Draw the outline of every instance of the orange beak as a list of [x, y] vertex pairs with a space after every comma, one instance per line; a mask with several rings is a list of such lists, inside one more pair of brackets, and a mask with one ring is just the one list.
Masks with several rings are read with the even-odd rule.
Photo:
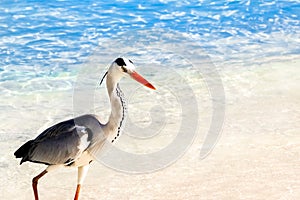
[[131, 74], [130, 72], [130, 75], [132, 78], [145, 86], [154, 90], [156, 90], [156, 88], [150, 83], [140, 75], [136, 72], [134, 70]]

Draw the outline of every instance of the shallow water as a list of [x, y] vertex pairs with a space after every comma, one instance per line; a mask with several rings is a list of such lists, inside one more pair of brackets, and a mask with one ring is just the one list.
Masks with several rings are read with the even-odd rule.
[[[211, 123], [212, 106], [210, 96], [204, 84], [191, 77], [190, 81], [198, 100], [199, 116], [199, 122], [196, 137], [183, 156], [170, 166], [152, 173], [136, 175], [118, 172], [97, 162], [93, 163], [83, 188], [82, 199], [99, 199], [99, 195], [105, 199], [119, 199], [125, 197], [129, 199], [208, 199], [254, 199], [297, 199], [300, 195], [298, 191], [299, 181], [295, 178], [300, 174], [296, 166], [299, 159], [299, 95], [299, 60], [288, 63], [272, 63], [237, 71], [223, 70], [221, 75], [226, 95], [226, 117], [223, 127], [222, 134], [213, 150], [204, 160], [200, 160], [200, 152]], [[1, 165], [0, 169], [5, 181], [1, 183], [1, 193], [5, 199], [32, 199], [31, 178], [45, 168], [41, 165], [26, 163], [20, 166], [11, 153], [23, 142], [35, 136], [37, 132], [60, 120], [72, 117], [72, 92], [63, 91], [38, 94], [22, 95], [22, 99], [18, 97], [6, 98], [13, 103], [16, 110], [12, 109], [8, 110], [4, 119], [12, 134], [2, 134], [1, 145], [6, 151], [1, 151]], [[141, 139], [136, 132], [133, 139], [127, 131], [116, 144], [117, 148], [130, 153], [147, 155], [151, 152], [155, 152], [172, 142], [176, 135], [176, 124], [171, 120], [183, 117], [176, 115], [178, 102], [169, 97], [157, 103], [167, 105], [164, 111], [168, 117], [161, 131], [152, 138]], [[76, 182], [76, 170], [61, 169], [49, 174], [40, 181], [40, 194], [42, 199], [72, 199]], [[133, 123], [142, 127], [154, 122], [149, 121], [149, 115], [162, 116], [154, 110], [148, 111], [148, 105], [157, 104], [156, 98], [165, 95], [160, 92], [149, 94], [145, 89], [140, 88], [132, 95], [137, 97], [128, 98], [129, 108], [129, 116]], [[108, 111], [107, 107], [103, 106], [97, 98], [95, 111]], [[132, 84], [128, 81], [123, 81], [123, 86]], [[104, 92], [106, 88], [99, 88], [99, 93]], [[104, 120], [107, 114], [100, 112]], [[14, 117], [17, 111], [21, 117]], [[170, 100], [171, 105], [163, 101]], [[154, 165], [149, 160], [148, 165]]]
[[[182, 140], [172, 152], [138, 162], [126, 163], [130, 159], [114, 157], [118, 164], [104, 161], [94, 163], [88, 176], [83, 190], [82, 199], [140, 199], [296, 199], [300, 198], [297, 162], [299, 158], [299, 72], [300, 56], [299, 1], [230, 1], [223, 3], [212, 1], [149, 1], [142, 3], [134, 1], [120, 1], [105, 3], [82, 1], [78, 2], [60, 1], [53, 3], [40, 3], [36, 1], [2, 1], [0, 11], [0, 82], [1, 93], [0, 104], [1, 109], [0, 144], [4, 150], [0, 152], [0, 173], [3, 178], [0, 184], [0, 199], [32, 199], [31, 178], [45, 168], [40, 165], [27, 163], [20, 166], [12, 154], [23, 142], [34, 137], [52, 124], [84, 113], [97, 113], [105, 122], [110, 111], [105, 86], [99, 86], [100, 79], [109, 65], [116, 57], [125, 55], [135, 62], [139, 72], [157, 87], [157, 91], [150, 91], [127, 79], [122, 80], [121, 85], [128, 102], [129, 118], [125, 132], [116, 145], [119, 150], [143, 157], [171, 146], [177, 137]], [[72, 199], [76, 183], [77, 171], [63, 169], [41, 179], [40, 192], [42, 199]], [[212, 126], [223, 130], [209, 137], [212, 143], [206, 142]], [[146, 172], [159, 170], [153, 173], [135, 175], [118, 172]], [[202, 157], [200, 153], [203, 149], [211, 152]], [[179, 128], [184, 125], [186, 131], [182, 133]], [[224, 109], [225, 117], [221, 117]]]
[[[77, 65], [85, 62], [94, 53], [95, 48], [105, 46], [106, 39], [117, 39], [123, 34], [134, 36], [134, 32], [138, 30], [155, 31], [160, 28], [166, 31], [174, 31], [187, 34], [191, 37], [197, 37], [193, 39], [215, 60], [244, 63], [244, 58], [248, 56], [246, 65], [266, 57], [273, 57], [281, 56], [286, 57], [299, 54], [299, 1], [234, 1], [220, 2], [208, 0], [200, 1], [149, 1], [141, 3], [136, 1], [93, 2], [85, 1], [76, 2], [70, 1], [45, 2], [33, 1], [2, 1], [0, 11], [0, 35], [1, 39], [0, 58], [0, 82], [7, 80], [27, 81], [33, 78], [46, 77], [55, 77], [63, 75], [76, 75]], [[148, 33], [144, 38], [150, 42], [153, 38]]]

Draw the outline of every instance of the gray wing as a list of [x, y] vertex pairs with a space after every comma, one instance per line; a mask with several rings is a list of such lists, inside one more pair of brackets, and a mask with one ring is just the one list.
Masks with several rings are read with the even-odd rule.
[[75, 124], [73, 119], [65, 121], [55, 125], [47, 129], [39, 135], [36, 139], [31, 141], [30, 146], [27, 153], [27, 156], [22, 159], [21, 163], [27, 161], [49, 164], [49, 165], [58, 164], [63, 164], [67, 165], [72, 163], [78, 158], [79, 158], [83, 151], [87, 149], [90, 143], [91, 132], [87, 127], [83, 126], [79, 126]]

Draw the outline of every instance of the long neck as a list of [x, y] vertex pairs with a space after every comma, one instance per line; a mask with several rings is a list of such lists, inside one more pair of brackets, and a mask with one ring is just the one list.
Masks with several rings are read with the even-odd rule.
[[106, 126], [108, 127], [108, 137], [112, 143], [114, 143], [116, 139], [120, 136], [122, 131], [125, 124], [126, 112], [127, 109], [125, 99], [121, 90], [118, 83], [119, 79], [113, 79], [108, 73], [107, 82], [107, 88], [111, 106], [111, 113], [109, 119], [109, 120]]

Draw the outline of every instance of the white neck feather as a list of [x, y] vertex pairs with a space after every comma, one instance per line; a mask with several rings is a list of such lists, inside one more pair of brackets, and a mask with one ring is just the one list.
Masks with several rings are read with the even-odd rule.
[[115, 78], [114, 76], [113, 78], [109, 72], [107, 76], [107, 81], [106, 81], [108, 93], [110, 100], [111, 108], [111, 112], [108, 123], [106, 124], [107, 130], [107, 136], [109, 140], [113, 143], [114, 143], [116, 139], [120, 136], [124, 127], [127, 113], [126, 114], [127, 108], [125, 100], [125, 99], [121, 90], [119, 87], [118, 83], [120, 79], [120, 77]]

